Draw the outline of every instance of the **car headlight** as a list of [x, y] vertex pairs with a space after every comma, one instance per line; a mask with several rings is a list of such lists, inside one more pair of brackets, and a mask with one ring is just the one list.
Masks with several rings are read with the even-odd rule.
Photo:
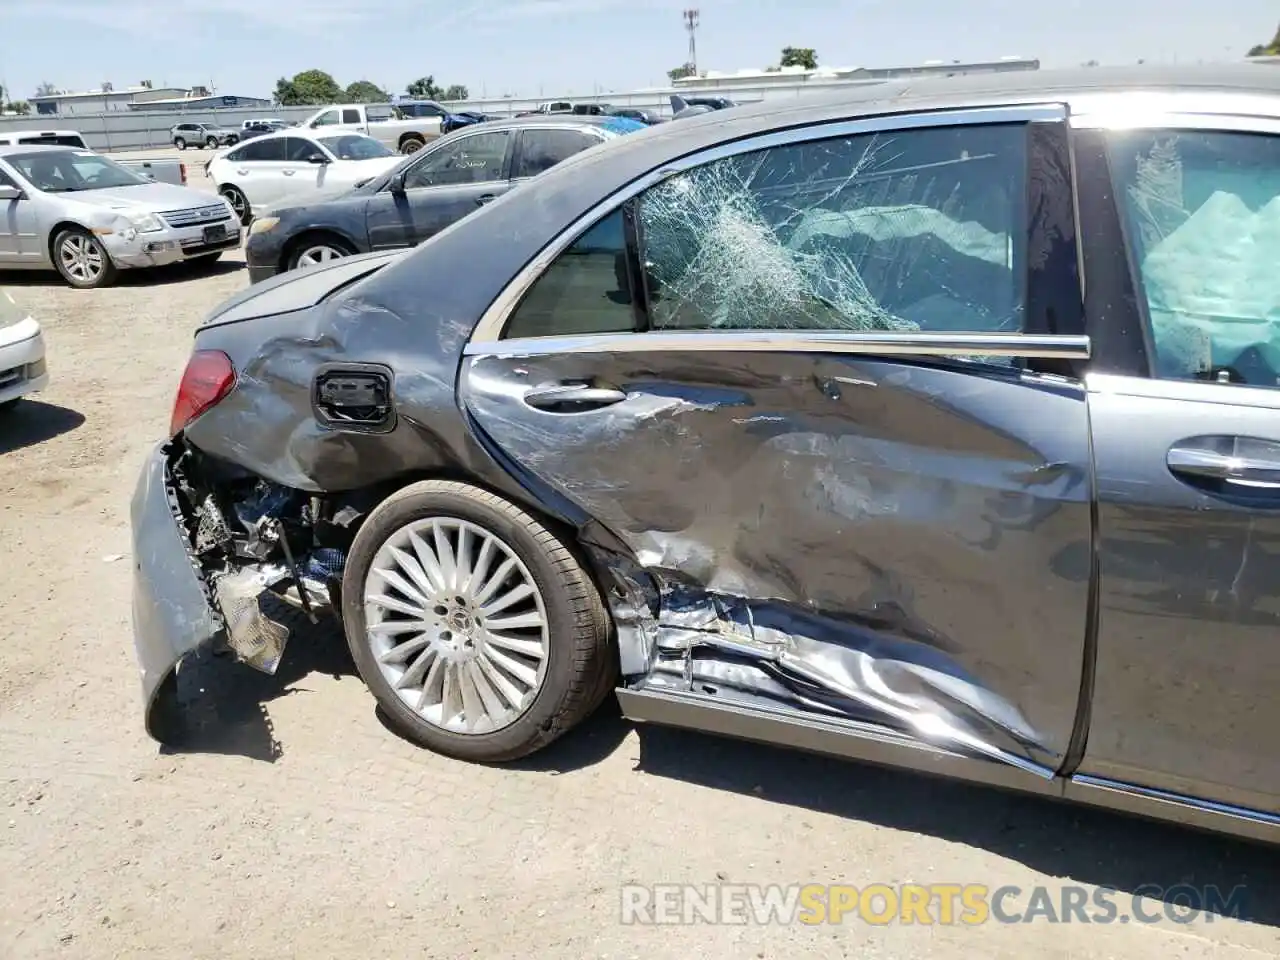
[[252, 235], [267, 232], [274, 228], [280, 221], [278, 217], [261, 217], [253, 220], [249, 232]]
[[164, 229], [164, 224], [156, 215], [148, 213], [141, 213], [139, 214], [126, 214], [125, 218], [135, 230], [141, 233], [156, 232], [160, 231]]

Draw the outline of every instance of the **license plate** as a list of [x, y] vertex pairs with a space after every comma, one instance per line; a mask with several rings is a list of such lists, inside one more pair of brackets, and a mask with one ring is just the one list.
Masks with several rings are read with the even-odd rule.
[[205, 227], [203, 231], [203, 238], [205, 242], [212, 242], [225, 239], [226, 235], [226, 226], [223, 224], [218, 224]]

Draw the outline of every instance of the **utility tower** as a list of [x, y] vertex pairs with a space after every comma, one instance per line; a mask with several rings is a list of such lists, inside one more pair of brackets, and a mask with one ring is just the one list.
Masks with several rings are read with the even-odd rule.
[[697, 70], [696, 37], [696, 32], [699, 25], [699, 11], [695, 8], [683, 10], [682, 17], [689, 37], [688, 56], [688, 67], [696, 76]]

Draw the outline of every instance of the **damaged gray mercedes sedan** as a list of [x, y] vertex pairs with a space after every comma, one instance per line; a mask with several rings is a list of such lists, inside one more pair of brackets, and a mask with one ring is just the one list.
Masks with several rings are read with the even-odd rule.
[[1275, 840], [1280, 814], [1280, 590], [1280, 128], [1280, 72], [1245, 66], [1207, 71], [1078, 71], [855, 87], [837, 95], [744, 107], [635, 134], [569, 160], [410, 251], [360, 256], [261, 283], [220, 306], [198, 330], [167, 438], [149, 457], [133, 502], [136, 642], [151, 734], [172, 736], [176, 679], [188, 654], [218, 640], [250, 666], [274, 672], [288, 638], [280, 597], [314, 616], [337, 612], [362, 680], [402, 734], [429, 748], [474, 761], [511, 761], [544, 747], [615, 693], [627, 717], [905, 767]]

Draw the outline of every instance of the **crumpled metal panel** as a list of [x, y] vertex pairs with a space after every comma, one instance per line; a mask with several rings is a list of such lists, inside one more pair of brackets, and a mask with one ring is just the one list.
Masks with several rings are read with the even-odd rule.
[[157, 700], [162, 685], [185, 656], [212, 639], [221, 627], [210, 605], [209, 598], [186, 545], [185, 532], [179, 527], [171, 501], [164, 443], [151, 451], [138, 481], [131, 505], [134, 568], [132, 605], [135, 649], [140, 669], [148, 732], [162, 740], [163, 732], [157, 729]]
[[[1091, 485], [1085, 400], [1078, 385], [851, 358], [767, 354], [578, 355], [473, 359], [465, 371], [463, 398], [481, 430], [521, 468], [570, 500], [624, 543], [628, 556], [605, 564], [636, 587], [623, 591], [622, 667], [634, 685], [667, 668], [690, 690], [715, 648], [749, 667], [753, 683], [781, 683], [795, 708], [843, 711], [977, 752], [996, 752], [1055, 770], [1068, 750], [1079, 696], [1086, 631]], [[625, 401], [594, 411], [565, 414], [536, 410], [520, 400], [527, 386], [586, 379], [610, 383], [628, 393]]]

